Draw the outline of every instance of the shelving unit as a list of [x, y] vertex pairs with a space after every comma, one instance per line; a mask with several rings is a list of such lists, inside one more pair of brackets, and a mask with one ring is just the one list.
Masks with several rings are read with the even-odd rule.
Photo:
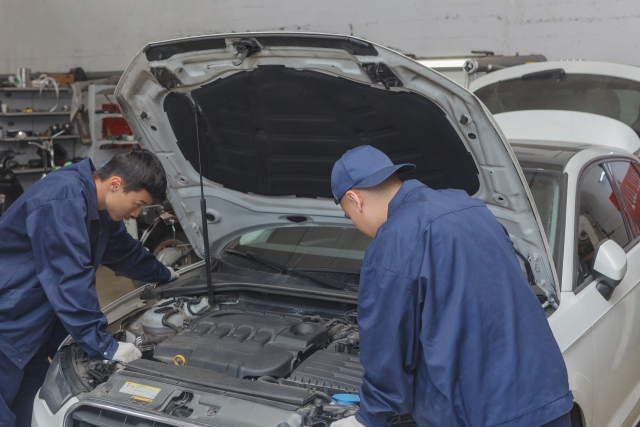
[[[56, 137], [54, 141], [80, 139], [80, 135], [74, 134], [72, 135], [61, 135]], [[42, 136], [28, 136], [22, 141], [45, 141], [50, 137]], [[0, 138], [0, 142], [21, 142], [13, 137], [3, 137], [5, 138]]]
[[[48, 92], [55, 92], [55, 88], [42, 88], [42, 89], [35, 87], [24, 88], [18, 87], [0, 87], [0, 92], [41, 92], [39, 91]], [[71, 91], [67, 89], [69, 88], [59, 88], [59, 92], [66, 91]]]
[[[124, 140], [116, 140], [104, 139], [102, 135], [102, 119], [107, 118], [123, 118], [121, 113], [100, 112], [103, 103], [115, 103], [115, 99], [113, 95], [115, 89], [115, 85], [92, 85], [88, 87], [87, 101], [85, 105], [89, 110], [89, 122], [92, 140], [89, 156], [92, 160], [97, 169], [98, 168], [118, 153], [138, 145], [137, 140], [130, 141]], [[123, 146], [118, 148], [113, 148], [114, 145]]]
[[41, 111], [35, 112], [30, 113], [17, 112], [11, 113], [0, 113], [0, 117], [18, 117], [39, 116], [60, 116], [69, 115], [69, 111], [58, 111], [50, 112], [46, 111]]
[[43, 168], [15, 168], [17, 169], [13, 169], [13, 171], [16, 175], [25, 174], [43, 173], [46, 170]]
[[[14, 130], [37, 133], [44, 133], [51, 125], [56, 124], [62, 125], [68, 122], [74, 124], [70, 116], [70, 111], [72, 92], [70, 88], [60, 88], [58, 100], [54, 89], [50, 88], [20, 88], [0, 87], [0, 102], [7, 105], [9, 110], [7, 113], [0, 113], [0, 125], [3, 129], [3, 135], [0, 139], [0, 150], [7, 150], [11, 149], [22, 154], [17, 154], [15, 160], [22, 166], [13, 169], [25, 190], [39, 179], [44, 171], [42, 167], [28, 167], [29, 160], [42, 158], [38, 155], [38, 147], [28, 143], [49, 140], [50, 137], [37, 135], [29, 136], [22, 140], [7, 136], [7, 131]], [[66, 150], [69, 161], [75, 157], [87, 157], [90, 146], [82, 144], [79, 135], [75, 133], [71, 135], [60, 135], [54, 139], [54, 143], [59, 144]], [[33, 109], [31, 113], [21, 112], [28, 108]], [[48, 111], [55, 106], [57, 101], [57, 108], [55, 112]], [[66, 111], [62, 110], [67, 106]]]

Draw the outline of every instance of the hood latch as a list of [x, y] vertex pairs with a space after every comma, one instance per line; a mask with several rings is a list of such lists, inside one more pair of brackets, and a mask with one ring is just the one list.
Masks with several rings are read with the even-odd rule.
[[257, 42], [249, 40], [244, 39], [237, 42], [233, 42], [233, 46], [236, 48], [237, 52], [232, 58], [232, 63], [234, 66], [238, 66], [242, 64], [246, 58], [256, 53], [261, 51], [261, 47]]

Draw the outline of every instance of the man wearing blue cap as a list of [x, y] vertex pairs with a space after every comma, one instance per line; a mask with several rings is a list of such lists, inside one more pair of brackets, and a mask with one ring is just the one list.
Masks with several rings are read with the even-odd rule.
[[333, 167], [331, 182], [334, 198], [358, 229], [374, 239], [366, 251], [361, 271], [358, 306], [358, 322], [360, 333], [360, 359], [365, 369], [360, 395], [361, 405], [355, 416], [333, 423], [333, 427], [387, 427], [396, 414], [411, 414], [418, 426], [480, 426], [551, 427], [570, 426], [569, 412], [573, 404], [565, 364], [541, 306], [526, 280], [506, 231], [481, 200], [474, 199], [461, 190], [434, 190], [415, 180], [402, 182], [397, 174], [414, 169], [412, 164], [394, 165], [386, 155], [371, 146], [361, 146], [347, 152]]

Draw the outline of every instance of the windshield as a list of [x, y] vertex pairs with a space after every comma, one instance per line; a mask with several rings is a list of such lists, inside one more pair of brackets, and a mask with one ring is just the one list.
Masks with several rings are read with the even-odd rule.
[[233, 251], [245, 253], [249, 252], [287, 267], [297, 268], [307, 271], [312, 271], [329, 278], [353, 285], [357, 285], [359, 281], [359, 271], [361, 267], [365, 252], [372, 239], [354, 228], [346, 227], [316, 226], [304, 226], [302, 227], [285, 227], [254, 231], [244, 235], [231, 242], [225, 249], [230, 251], [223, 251], [220, 257], [225, 262], [241, 267], [271, 273], [276, 273], [273, 269], [258, 261], [239, 257]]
[[[231, 242], [221, 253], [219, 257], [222, 261], [234, 266], [266, 273], [279, 274], [278, 266], [265, 265], [264, 260], [272, 261], [282, 266], [296, 268], [351, 285], [355, 287], [359, 284], [359, 273], [366, 250], [372, 239], [354, 228], [348, 227], [316, 226], [295, 226], [258, 230], [245, 234]], [[537, 169], [523, 169], [530, 187], [555, 261], [558, 244], [561, 213], [562, 187], [562, 172]], [[241, 255], [249, 253], [249, 257]]]
[[558, 253], [561, 245], [559, 243], [562, 238], [560, 232], [563, 215], [561, 211], [561, 201], [563, 197], [562, 173], [558, 171], [539, 169], [530, 169], [522, 168], [534, 199], [550, 248], [555, 264], [558, 265]]
[[612, 118], [621, 121], [629, 126], [640, 135], [640, 82], [614, 77], [595, 75], [554, 73], [536, 73], [534, 78], [520, 78], [498, 82], [478, 89], [475, 94], [485, 104], [492, 114], [514, 111], [529, 110], [561, 110], [592, 113]]

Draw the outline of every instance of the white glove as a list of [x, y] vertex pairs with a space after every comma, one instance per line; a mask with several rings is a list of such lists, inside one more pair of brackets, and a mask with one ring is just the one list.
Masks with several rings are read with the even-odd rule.
[[127, 363], [140, 358], [142, 355], [140, 351], [136, 348], [134, 344], [126, 342], [118, 342], [118, 348], [111, 360], [120, 362]]
[[167, 267], [171, 274], [171, 276], [169, 280], [167, 281], [173, 281], [179, 278], [179, 273], [175, 271], [172, 267]]
[[359, 422], [355, 417], [356, 416], [351, 416], [334, 422], [329, 426], [332, 427], [364, 427], [364, 425]]

